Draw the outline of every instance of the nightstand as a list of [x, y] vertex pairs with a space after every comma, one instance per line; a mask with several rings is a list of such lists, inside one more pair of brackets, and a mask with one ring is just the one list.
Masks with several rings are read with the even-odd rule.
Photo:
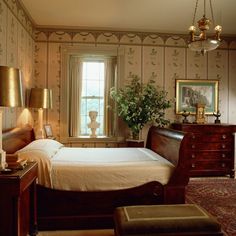
[[127, 147], [144, 147], [144, 140], [138, 140], [128, 139], [126, 140], [127, 144]]
[[37, 234], [36, 203], [36, 188], [37, 168], [37, 164], [34, 162], [30, 162], [23, 170], [13, 171], [12, 173], [4, 174], [0, 173], [0, 216], [1, 222], [0, 231], [0, 235], [9, 236], [24, 236], [29, 235], [33, 236]]

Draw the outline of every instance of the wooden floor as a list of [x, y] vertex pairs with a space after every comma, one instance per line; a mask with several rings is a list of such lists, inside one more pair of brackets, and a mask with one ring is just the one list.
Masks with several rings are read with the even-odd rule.
[[113, 229], [105, 229], [103, 230], [87, 230], [69, 231], [45, 231], [39, 232], [37, 236], [114, 236], [114, 232]]

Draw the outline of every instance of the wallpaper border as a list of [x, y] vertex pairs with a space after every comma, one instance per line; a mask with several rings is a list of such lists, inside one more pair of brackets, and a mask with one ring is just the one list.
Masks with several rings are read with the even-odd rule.
[[34, 40], [34, 35], [35, 25], [33, 21], [29, 15], [28, 13], [23, 6], [23, 5], [20, 0], [3, 0], [3, 1], [22, 26], [29, 34]]
[[[72, 29], [50, 28], [44, 28], [36, 27], [35, 32], [35, 42], [48, 42], [55, 43], [59, 42], [64, 43], [73, 43], [71, 44], [80, 43], [110, 44], [145, 46], [162, 46], [175, 47], [186, 48], [188, 43], [189, 35], [181, 34], [160, 33], [154, 32], [144, 32], [122, 31], [105, 30], [81, 29]], [[236, 40], [236, 36], [226, 36], [222, 35], [222, 44], [218, 49], [236, 49], [236, 48], [229, 46]], [[178, 45], [179, 38], [183, 40], [182, 45]], [[83, 40], [77, 40], [78, 36], [82, 36]], [[168, 43], [168, 40], [172, 40], [172, 44]], [[144, 41], [149, 38], [149, 43]], [[98, 39], [102, 37], [106, 39], [100, 40]], [[90, 41], [86, 39], [90, 36]], [[122, 40], [125, 38], [126, 36], [126, 40]], [[158, 39], [160, 39], [158, 44]]]

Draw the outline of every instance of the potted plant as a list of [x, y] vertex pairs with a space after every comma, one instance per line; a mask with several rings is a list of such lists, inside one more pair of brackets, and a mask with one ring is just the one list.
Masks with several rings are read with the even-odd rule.
[[167, 92], [161, 89], [155, 85], [155, 81], [151, 80], [147, 84], [142, 83], [138, 76], [134, 75], [131, 80], [129, 84], [117, 90], [115, 87], [111, 88], [110, 94], [112, 99], [116, 101], [117, 105], [118, 114], [122, 119], [128, 126], [132, 132], [134, 139], [139, 136], [140, 131], [144, 126], [146, 124], [150, 124], [158, 126], [164, 126], [170, 122], [165, 118], [165, 110], [171, 106], [171, 101], [167, 99]]

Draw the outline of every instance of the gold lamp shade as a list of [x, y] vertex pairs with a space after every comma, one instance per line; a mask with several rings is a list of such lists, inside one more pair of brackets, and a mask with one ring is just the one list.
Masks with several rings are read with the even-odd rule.
[[41, 108], [48, 109], [52, 108], [52, 91], [51, 89], [43, 88], [31, 88], [31, 90], [29, 98], [29, 107], [34, 108]]
[[20, 70], [16, 68], [4, 66], [0, 66], [0, 106], [9, 107], [23, 107], [24, 105], [22, 87], [22, 83]]

